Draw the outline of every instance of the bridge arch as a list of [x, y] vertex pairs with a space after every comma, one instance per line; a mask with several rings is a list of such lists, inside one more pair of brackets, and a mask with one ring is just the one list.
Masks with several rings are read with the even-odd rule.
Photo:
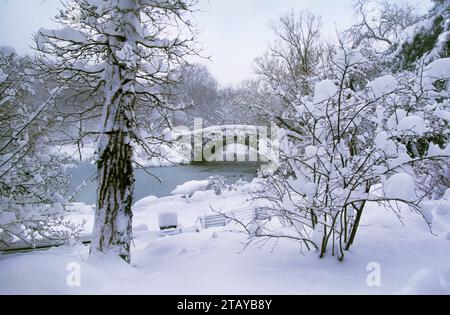
[[193, 130], [185, 130], [178, 133], [175, 138], [175, 144], [182, 154], [194, 162], [229, 162], [233, 161], [244, 162], [256, 162], [267, 163], [272, 161], [278, 157], [278, 136], [272, 128], [270, 134], [267, 126], [239, 125], [224, 125], [222, 126], [213, 126], [205, 128]]

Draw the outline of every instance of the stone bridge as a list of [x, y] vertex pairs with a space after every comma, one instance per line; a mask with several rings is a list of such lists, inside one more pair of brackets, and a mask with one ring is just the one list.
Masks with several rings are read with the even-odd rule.
[[182, 130], [175, 132], [175, 145], [178, 151], [195, 162], [230, 162], [234, 161], [243, 162], [269, 162], [278, 159], [278, 136], [277, 131], [272, 128], [269, 133], [269, 127], [263, 126], [239, 125], [224, 125], [222, 126], [213, 126], [205, 128], [192, 130]]

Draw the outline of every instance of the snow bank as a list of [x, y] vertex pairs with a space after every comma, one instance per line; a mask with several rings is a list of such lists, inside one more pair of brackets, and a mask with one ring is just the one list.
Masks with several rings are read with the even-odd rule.
[[408, 280], [408, 284], [402, 289], [397, 293], [402, 294], [407, 294], [412, 295], [410, 294], [421, 295], [429, 295], [442, 294], [444, 293], [444, 289], [441, 284], [437, 273], [431, 270], [427, 269], [423, 269], [418, 271]]
[[[184, 233], [171, 237], [159, 238], [146, 231], [135, 234], [131, 266], [113, 257], [88, 257], [89, 248], [85, 246], [55, 248], [47, 251], [13, 255], [0, 255], [0, 294], [26, 293], [51, 294], [246, 294], [392, 294], [401, 291], [414, 294], [450, 293], [446, 283], [450, 281], [450, 253], [445, 245], [448, 241], [437, 239], [425, 230], [421, 231], [412, 223], [419, 218], [411, 212], [405, 212], [406, 229], [392, 214], [374, 204], [369, 204], [362, 222], [360, 233], [351, 253], [342, 264], [330, 257], [319, 259], [315, 253], [301, 255], [295, 242], [281, 241], [273, 248], [274, 242], [265, 247], [251, 246], [242, 251], [247, 239], [244, 234], [226, 232], [227, 228], [215, 228], [193, 233]], [[369, 274], [367, 270], [368, 263], [374, 261], [380, 263], [382, 279], [380, 287], [369, 287], [366, 281]], [[81, 271], [81, 285], [73, 287], [67, 286], [68, 268], [78, 263]], [[164, 202], [173, 207], [173, 200]], [[142, 213], [138, 213], [137, 220], [142, 220]]]
[[145, 210], [151, 202], [156, 201], [158, 198], [155, 196], [150, 196], [143, 198], [136, 202], [132, 207], [134, 211]]
[[[119, 288], [125, 292], [136, 292], [137, 287], [127, 279], [138, 278], [139, 274], [136, 269], [126, 263], [118, 257], [88, 257], [89, 247], [80, 245], [73, 247], [66, 246], [41, 252], [32, 253], [25, 255], [12, 255], [0, 256], [0, 263], [3, 267], [0, 271], [0, 293], [5, 294], [98, 294], [113, 294]], [[70, 272], [80, 271], [80, 286], [75, 282], [71, 282]]]
[[[320, 260], [315, 252], [300, 254], [297, 243], [289, 241], [269, 242], [266, 247], [250, 246], [242, 250], [248, 239], [245, 234], [227, 232], [232, 226], [184, 233], [170, 237], [160, 238], [155, 232], [159, 227], [159, 213], [178, 211], [179, 224], [190, 227], [201, 214], [212, 213], [211, 206], [216, 210], [225, 212], [252, 206], [250, 193], [264, 186], [264, 180], [259, 178], [250, 183], [240, 183], [237, 190], [224, 192], [221, 196], [200, 194], [198, 200], [189, 202], [180, 196], [172, 196], [161, 198], [148, 197], [137, 202], [132, 208], [139, 206], [140, 211], [134, 211], [133, 228], [132, 265], [127, 264], [115, 257], [88, 257], [89, 246], [63, 247], [23, 254], [0, 255], [0, 294], [121, 294], [334, 294], [392, 294], [397, 293], [424, 294], [433, 293], [450, 294], [450, 241], [445, 238], [450, 231], [450, 188], [441, 200], [431, 200], [428, 207], [433, 214], [433, 228], [438, 237], [429, 233], [428, 227], [420, 216], [406, 208], [402, 213], [403, 225], [394, 214], [374, 203], [368, 203], [363, 215], [359, 233], [351, 252], [342, 264], [330, 256]], [[372, 287], [367, 284], [369, 262], [379, 262], [381, 273], [381, 287]], [[81, 285], [73, 287], [67, 285], [68, 267], [78, 265], [81, 271]], [[79, 204], [79, 217], [92, 221], [93, 217], [92, 208]], [[405, 181], [401, 176], [398, 181], [391, 178], [390, 184], [403, 185]]]
[[195, 193], [194, 192], [203, 190], [208, 186], [209, 182], [208, 180], [193, 180], [185, 183], [181, 185], [178, 185], [171, 193], [171, 194], [176, 195], [186, 195], [191, 196]]

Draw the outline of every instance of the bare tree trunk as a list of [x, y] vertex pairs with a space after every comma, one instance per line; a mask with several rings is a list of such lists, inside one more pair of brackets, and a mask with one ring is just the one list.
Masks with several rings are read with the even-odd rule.
[[112, 65], [108, 72], [106, 91], [107, 96], [103, 110], [103, 129], [98, 148], [98, 159], [97, 163], [98, 173], [97, 204], [91, 252], [100, 252], [119, 256], [129, 263], [131, 259], [130, 248], [132, 237], [132, 201], [134, 186], [134, 177], [132, 163], [133, 148], [130, 142], [129, 132], [133, 126], [133, 116], [135, 95], [128, 82], [133, 82], [129, 79], [133, 74], [126, 71], [126, 69], [118, 65]]
[[128, 262], [130, 262], [130, 244], [132, 237], [132, 196], [134, 185], [134, 178], [132, 165], [131, 161], [132, 149], [131, 145], [126, 143], [126, 135], [122, 132], [115, 132], [109, 136], [108, 144], [102, 156], [97, 165], [98, 169], [98, 193], [96, 217], [94, 227], [94, 237], [91, 251], [97, 251], [116, 254]]
[[364, 200], [359, 208], [355, 208], [356, 214], [356, 216], [355, 221], [351, 230], [350, 236], [348, 242], [346, 243], [345, 250], [348, 251], [353, 243], [359, 226], [362, 215], [366, 202]]

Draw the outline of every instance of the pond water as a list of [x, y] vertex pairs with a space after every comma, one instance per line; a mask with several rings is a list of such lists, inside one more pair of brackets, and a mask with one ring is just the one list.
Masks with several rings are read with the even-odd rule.
[[[147, 172], [141, 169], [135, 169], [135, 182], [134, 201], [137, 201], [147, 196], [152, 195], [159, 197], [168, 196], [176, 186], [191, 180], [202, 180], [214, 175], [218, 175], [222, 176], [226, 179], [228, 184], [234, 183], [241, 178], [241, 179], [249, 181], [256, 177], [260, 164], [255, 162], [216, 162], [216, 163], [181, 165], [169, 167], [158, 167], [146, 168]], [[83, 187], [81, 192], [75, 201], [90, 204], [95, 204], [96, 200], [96, 165], [84, 162], [71, 169], [70, 172], [72, 178], [70, 186], [71, 191], [75, 190], [78, 185], [85, 181], [87, 185]], [[154, 177], [146, 173], [148, 172], [161, 179], [161, 183]]]

